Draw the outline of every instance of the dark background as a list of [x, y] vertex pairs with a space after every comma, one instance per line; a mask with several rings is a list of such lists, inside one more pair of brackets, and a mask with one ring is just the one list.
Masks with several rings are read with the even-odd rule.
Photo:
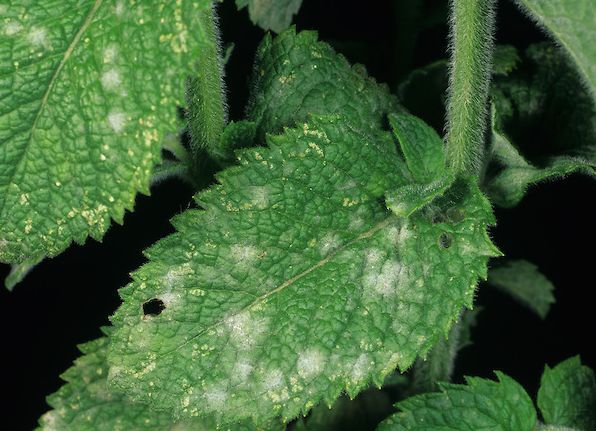
[[[151, 197], [138, 196], [134, 213], [126, 214], [124, 226], [112, 225], [101, 244], [89, 239], [84, 246], [72, 246], [60, 256], [44, 261], [12, 293], [0, 288], [0, 329], [2, 333], [3, 391], [7, 398], [2, 405], [14, 426], [9, 429], [32, 430], [39, 415], [49, 409], [43, 398], [62, 385], [59, 376], [78, 355], [77, 344], [100, 336], [99, 326], [108, 324], [108, 317], [119, 304], [117, 289], [127, 283], [129, 273], [143, 263], [142, 250], [173, 230], [167, 220], [188, 207], [192, 194], [191, 189], [176, 180], [153, 187]], [[473, 332], [474, 345], [465, 349], [458, 358], [455, 380], [460, 382], [464, 374], [491, 377], [493, 369], [501, 370], [517, 379], [534, 395], [544, 363], [553, 364], [579, 353], [584, 363], [596, 369], [596, 353], [591, 349], [596, 321], [594, 306], [590, 300], [596, 286], [593, 275], [595, 207], [590, 205], [594, 195], [594, 184], [586, 177], [572, 176], [564, 181], [544, 184], [531, 190], [519, 206], [511, 210], [496, 209], [498, 224], [492, 231], [494, 241], [508, 257], [530, 259], [556, 286], [557, 302], [544, 322], [505, 296], [483, 285], [478, 290], [478, 304], [484, 308]], [[447, 28], [444, 19], [445, 2], [428, 1], [426, 8], [443, 18], [420, 34], [415, 45], [407, 47], [407, 24], [397, 27], [399, 11], [391, 1], [334, 1], [306, 0], [295, 21], [299, 29], [318, 29], [321, 39], [329, 42], [352, 61], [364, 63], [372, 76], [394, 88], [410, 69], [445, 57]], [[235, 49], [226, 69], [231, 119], [241, 118], [246, 100], [253, 53], [264, 32], [250, 24], [246, 11], [236, 12], [232, 0], [226, 0], [220, 8], [223, 43], [235, 42]], [[497, 42], [514, 44], [521, 48], [545, 38], [507, 1], [500, 1]], [[1, 265], [0, 280], [8, 273], [8, 266]], [[211, 173], [206, 169], [205, 182], [211, 181]]]

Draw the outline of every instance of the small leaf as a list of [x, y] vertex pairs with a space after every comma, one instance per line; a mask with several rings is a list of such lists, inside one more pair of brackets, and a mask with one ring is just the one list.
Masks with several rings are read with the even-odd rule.
[[408, 167], [414, 178], [418, 182], [423, 183], [431, 181], [443, 176], [446, 172], [446, 165], [443, 140], [438, 135], [434, 129], [429, 126], [422, 120], [410, 114], [405, 113], [389, 114], [389, 121], [394, 133], [398, 140]]
[[265, 30], [271, 30], [278, 33], [284, 30], [290, 26], [293, 16], [297, 13], [301, 6], [302, 0], [236, 0], [236, 5], [239, 10], [248, 6], [249, 15], [252, 22]]
[[194, 72], [193, 60], [200, 56], [201, 34], [195, 31], [200, 14], [212, 6], [209, 0], [153, 1], [149, 7], [145, 2], [65, 0], [57, 3], [40, 0], [32, 2], [12, 1], [2, 8], [2, 28], [0, 32], [0, 87], [3, 93], [0, 114], [0, 262], [19, 263], [57, 255], [73, 241], [83, 243], [88, 236], [100, 240], [113, 219], [122, 224], [125, 209], [132, 209], [137, 192], [148, 193], [153, 166], [160, 160], [161, 141], [168, 132], [176, 132], [178, 127], [177, 106], [183, 104], [185, 78]]
[[503, 264], [489, 270], [489, 276], [488, 280], [489, 284], [509, 294], [515, 299], [532, 310], [540, 317], [544, 319], [549, 312], [551, 304], [555, 303], [555, 299], [553, 295], [554, 286], [538, 269], [534, 264], [524, 260], [510, 260]]
[[34, 261], [29, 261], [18, 264], [11, 265], [11, 269], [5, 280], [5, 287], [11, 292], [17, 284], [21, 283], [30, 271], [42, 261], [40, 260], [36, 260]]
[[546, 366], [541, 379], [541, 384], [536, 401], [546, 423], [552, 425], [577, 428], [586, 431], [596, 431], [596, 382], [594, 371], [588, 367], [581, 364], [580, 358], [576, 356], [562, 362], [552, 369]]
[[596, 172], [596, 111], [594, 103], [578, 80], [575, 72], [567, 63], [560, 51], [547, 44], [537, 44], [529, 47], [525, 54], [526, 63], [506, 77], [496, 77], [493, 84], [493, 99], [494, 107], [492, 121], [493, 135], [492, 162], [486, 182], [486, 189], [493, 201], [500, 206], [512, 207], [522, 199], [528, 186], [551, 178], [560, 178], [577, 171], [593, 176]]
[[536, 424], [536, 412], [532, 402], [525, 390], [511, 378], [499, 372], [495, 372], [498, 378], [498, 382], [474, 377], [466, 377], [466, 385], [440, 384], [441, 392], [418, 395], [399, 402], [396, 406], [400, 411], [379, 425], [378, 431], [391, 431], [414, 430], [419, 431], [444, 430], [476, 431], [480, 430], [511, 431], [533, 431]]
[[[372, 383], [379, 385], [398, 365], [403, 371], [447, 332], [463, 307], [471, 305], [477, 280], [486, 276], [486, 260], [498, 253], [486, 234], [487, 225], [494, 221], [490, 205], [473, 182], [460, 181], [429, 207], [406, 218], [396, 217], [382, 203], [383, 193], [410, 180], [389, 133], [372, 137], [352, 125], [352, 117], [312, 116], [309, 122], [267, 139], [268, 147], [240, 151], [241, 166], [229, 168], [217, 176], [220, 184], [198, 194], [195, 199], [204, 210], [187, 210], [173, 221], [178, 232], [162, 240], [145, 252], [150, 261], [133, 274], [134, 281], [120, 292], [124, 302], [112, 319], [115, 326], [109, 359], [111, 382], [134, 399], [171, 411], [178, 418], [219, 412], [223, 423], [251, 417], [260, 423], [278, 415], [287, 422], [323, 401], [330, 404], [345, 390], [352, 397]], [[162, 306], [150, 312], [144, 306], [154, 301]]]
[[293, 27], [273, 39], [267, 34], [257, 51], [252, 81], [252, 91], [247, 110], [248, 119], [257, 123], [257, 141], [262, 142], [266, 133], [280, 133], [285, 127], [306, 121], [308, 114], [335, 114], [339, 113], [349, 116], [354, 126], [363, 130], [373, 131], [381, 128], [387, 113], [399, 110], [395, 97], [390, 94], [387, 86], [378, 84], [368, 76], [362, 65], [351, 66], [343, 56], [334, 52], [328, 44], [317, 41], [317, 32], [304, 31], [297, 34]]
[[426, 184], [410, 184], [391, 190], [386, 193], [386, 204], [387, 208], [393, 211], [397, 216], [407, 217], [432, 202], [438, 196], [442, 195], [453, 184], [454, 177], [450, 176], [446, 176]]
[[[147, 431], [210, 431], [216, 429], [215, 418], [186, 421], [175, 423], [168, 412], [152, 410], [145, 405], [128, 402], [123, 396], [108, 391], [107, 384], [108, 367], [106, 361], [108, 338], [103, 337], [78, 346], [84, 355], [76, 360], [74, 365], [61, 376], [67, 382], [57, 392], [48, 397], [47, 402], [53, 409], [40, 418], [38, 431], [105, 431], [124, 430]], [[224, 428], [230, 431], [257, 431], [253, 426], [246, 424], [236, 424], [232, 427]], [[276, 428], [268, 428], [281, 430], [281, 425]]]
[[517, 4], [533, 19], [553, 36], [565, 49], [568, 55], [573, 61], [592, 95], [596, 100], [596, 45], [594, 41], [596, 37], [595, 29], [596, 15], [593, 2], [588, 0], [516, 0]]

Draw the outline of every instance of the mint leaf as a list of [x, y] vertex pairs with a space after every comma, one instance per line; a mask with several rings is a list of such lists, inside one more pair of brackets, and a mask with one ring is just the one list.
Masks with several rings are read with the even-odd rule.
[[[173, 220], [178, 232], [158, 242], [145, 253], [150, 261], [133, 274], [134, 281], [120, 292], [124, 302], [112, 319], [115, 326], [109, 359], [111, 382], [133, 399], [169, 410], [177, 417], [203, 416], [218, 411], [224, 423], [253, 416], [258, 423], [279, 415], [287, 422], [323, 400], [330, 404], [345, 390], [352, 396], [373, 383], [379, 385], [398, 365], [403, 371], [445, 334], [464, 306], [471, 306], [477, 279], [486, 276], [486, 260], [497, 253], [485, 230], [494, 220], [490, 206], [473, 182], [460, 181], [428, 208], [403, 219], [386, 210], [381, 200], [385, 191], [406, 183], [409, 174], [401, 174], [401, 160], [388, 133], [373, 139], [353, 126], [357, 119], [336, 116], [312, 117], [308, 122], [267, 139], [268, 147], [243, 150], [238, 154], [241, 166], [229, 168], [217, 176], [220, 184], [195, 196], [203, 210], [188, 210]], [[455, 220], [439, 214], [460, 214]]]
[[537, 398], [538, 406], [546, 423], [552, 425], [572, 427], [586, 431], [596, 430], [596, 381], [594, 373], [589, 367], [582, 365], [578, 355], [562, 362], [552, 369], [546, 366], [541, 379], [541, 384]]
[[466, 377], [466, 385], [446, 384], [440, 384], [441, 391], [437, 393], [432, 393], [415, 396], [395, 404], [400, 411], [392, 416], [381, 424], [377, 430], [382, 431], [415, 430], [463, 430], [476, 431], [482, 429], [500, 431], [533, 431], [536, 424], [536, 413], [532, 402], [525, 390], [511, 378], [499, 372], [495, 372], [498, 378], [497, 382], [480, 378]]
[[196, 32], [199, 16], [212, 6], [208, 0], [154, 1], [150, 6], [144, 3], [89, 1], [40, 2], [27, 3], [13, 1], [3, 6], [2, 27], [0, 34], [0, 87], [3, 93], [0, 114], [0, 261], [18, 263], [58, 254], [72, 242], [83, 243], [88, 236], [100, 240], [113, 219], [122, 224], [125, 209], [132, 209], [136, 192], [149, 193], [149, 183], [153, 167], [160, 159], [160, 143], [166, 132], [174, 132], [178, 129], [177, 106], [183, 104], [185, 78], [194, 71], [193, 61], [200, 56], [200, 32]]
[[[132, 430], [141, 431], [161, 431], [165, 430], [190, 431], [213, 430], [216, 426], [214, 418], [187, 421], [175, 423], [167, 412], [152, 410], [144, 405], [129, 402], [122, 396], [109, 391], [107, 385], [108, 368], [106, 361], [108, 338], [104, 337], [78, 346], [84, 355], [76, 360], [74, 365], [61, 376], [67, 383], [56, 392], [47, 398], [48, 403], [53, 409], [40, 418], [38, 431], [58, 431], [62, 430], [93, 431]], [[229, 431], [248, 431], [256, 429], [248, 424], [235, 424]], [[269, 429], [282, 429], [278, 427]]]
[[328, 44], [317, 41], [317, 32], [305, 31], [296, 34], [294, 27], [273, 38], [267, 34], [257, 51], [252, 81], [252, 93], [247, 109], [247, 118], [257, 123], [257, 140], [262, 141], [267, 133], [281, 133], [283, 126], [293, 126], [298, 123], [306, 121], [308, 113], [331, 114], [342, 113], [349, 116], [355, 127], [372, 131], [381, 128], [386, 114], [397, 110], [398, 106], [395, 98], [390, 94], [386, 85], [380, 85], [366, 75], [364, 68], [358, 65], [351, 66], [343, 56], [334, 52]]
[[510, 260], [489, 270], [488, 283], [509, 294], [515, 299], [530, 309], [543, 319], [545, 318], [549, 311], [551, 306], [555, 301], [553, 294], [554, 286], [538, 269], [534, 264], [524, 260]]
[[593, 3], [589, 0], [516, 0], [517, 4], [533, 19], [542, 27], [552, 34], [558, 43], [562, 45], [577, 67], [591, 94], [596, 100], [596, 46], [594, 42], [596, 35], [594, 24], [596, 20], [596, 16]]
[[547, 44], [539, 44], [529, 47], [524, 56], [526, 61], [523, 66], [506, 77], [496, 77], [493, 86], [493, 135], [492, 164], [489, 168], [485, 188], [494, 202], [501, 206], [510, 207], [516, 205], [523, 197], [528, 186], [552, 178], [560, 178], [574, 172], [581, 172], [593, 176], [596, 171], [596, 111], [594, 103], [577, 78], [575, 71], [569, 66], [559, 50]]
[[301, 6], [302, 0], [236, 0], [236, 6], [240, 9], [248, 7], [249, 15], [252, 22], [265, 30], [271, 30], [278, 33], [284, 30], [290, 26], [293, 16], [297, 13]]

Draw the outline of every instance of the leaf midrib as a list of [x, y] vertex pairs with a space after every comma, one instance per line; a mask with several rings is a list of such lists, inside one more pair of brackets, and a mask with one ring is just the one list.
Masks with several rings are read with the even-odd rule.
[[[256, 299], [232, 314], [226, 315], [226, 318], [234, 317], [244, 312], [252, 307], [256, 304], [264, 301], [269, 297], [283, 290], [302, 278], [318, 269], [326, 264], [339, 254], [357, 242], [370, 237], [377, 232], [386, 227], [397, 217], [388, 212], [386, 218], [380, 221], [368, 230], [361, 233], [353, 239], [347, 242], [328, 255], [300, 273], [290, 278], [279, 285], [275, 288], [257, 297]], [[196, 334], [178, 345], [167, 351], [159, 354], [161, 358], [177, 351], [205, 333], [217, 327], [223, 323], [225, 319], [221, 319], [202, 329]]]
[[[44, 110], [52, 90], [62, 70], [76, 48], [83, 35], [90, 25], [98, 10], [102, 4], [104, 0], [96, 0], [87, 14], [80, 28], [75, 35], [64, 53], [62, 58], [52, 75], [42, 98], [30, 131], [29, 138], [25, 147], [15, 164], [11, 175], [6, 185], [7, 189], [12, 184], [16, 174], [28, 151], [32, 143], [34, 133], [40, 118]], [[4, 211], [6, 206], [7, 198], [6, 196], [0, 208], [0, 217], [4, 216]]]

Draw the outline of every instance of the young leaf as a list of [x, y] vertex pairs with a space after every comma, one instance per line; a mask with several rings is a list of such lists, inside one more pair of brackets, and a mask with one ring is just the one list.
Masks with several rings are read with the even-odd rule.
[[0, 261], [18, 263], [58, 254], [73, 241], [81, 243], [89, 236], [100, 240], [113, 218], [121, 224], [126, 209], [132, 209], [136, 192], [148, 193], [152, 169], [160, 157], [160, 142], [166, 133], [177, 130], [177, 104], [183, 104], [185, 78], [194, 71], [193, 61], [201, 55], [199, 35], [195, 30], [199, 15], [212, 6], [209, 0], [154, 1], [149, 5], [141, 2], [89, 0], [41, 1], [26, 3], [16, 1], [4, 2], [0, 35], [0, 87], [3, 93], [0, 108]]
[[[109, 391], [107, 385], [108, 368], [106, 361], [108, 338], [103, 337], [79, 346], [83, 356], [77, 359], [74, 365], [61, 376], [67, 383], [56, 392], [47, 398], [48, 403], [53, 409], [40, 418], [38, 431], [64, 431], [68, 430], [85, 431], [107, 431], [120, 430], [153, 431], [173, 430], [180, 431], [210, 431], [216, 429], [215, 418], [198, 419], [175, 423], [167, 411], [150, 410], [146, 405], [131, 403], [122, 396]], [[257, 431], [251, 424], [236, 424], [232, 427], [226, 429], [230, 431]], [[281, 426], [269, 429], [281, 430]]]
[[441, 392], [418, 395], [399, 402], [396, 406], [400, 411], [379, 425], [378, 431], [426, 430], [450, 430], [473, 431], [482, 430], [515, 431], [534, 431], [536, 423], [536, 412], [532, 402], [525, 390], [511, 378], [499, 372], [495, 372], [498, 378], [498, 382], [480, 378], [466, 377], [466, 385], [440, 384]]
[[525, 54], [526, 63], [507, 77], [496, 77], [493, 88], [493, 146], [492, 151], [493, 163], [486, 181], [486, 187], [490, 196], [498, 205], [509, 207], [516, 205], [523, 197], [528, 186], [549, 178], [558, 178], [574, 172], [581, 172], [593, 176], [596, 171], [596, 111], [594, 103], [581, 85], [574, 70], [569, 66], [559, 50], [548, 44], [537, 44], [529, 47]]
[[596, 20], [596, 14], [593, 3], [589, 0], [515, 0], [519, 7], [523, 10], [542, 27], [550, 33], [565, 49], [568, 55], [574, 62], [593, 98], [596, 99], [596, 46], [594, 42], [596, 35], [594, 24]]
[[524, 305], [528, 307], [544, 320], [549, 311], [551, 306], [555, 301], [553, 294], [554, 286], [538, 269], [534, 264], [524, 260], [509, 260], [503, 264], [489, 270], [488, 283], [507, 293]]
[[251, 21], [265, 30], [271, 30], [278, 33], [284, 30], [290, 26], [293, 16], [297, 13], [301, 6], [302, 0], [236, 0], [236, 5], [239, 10], [248, 6], [248, 10]]
[[257, 123], [257, 141], [262, 142], [266, 133], [281, 133], [283, 126], [293, 126], [297, 123], [307, 121], [307, 114], [329, 114], [344, 113], [349, 116], [354, 125], [364, 130], [375, 130], [381, 127], [387, 113], [399, 110], [395, 97], [390, 94], [386, 85], [380, 85], [366, 75], [364, 68], [358, 65], [351, 66], [343, 56], [334, 52], [328, 44], [317, 41], [317, 32], [305, 31], [296, 34], [294, 27], [286, 31], [273, 39], [267, 34], [257, 51], [252, 81], [253, 88], [247, 110], [247, 118]]
[[[352, 126], [352, 117], [312, 117], [309, 122], [267, 139], [268, 147], [240, 151], [241, 166], [227, 169], [217, 177], [221, 184], [197, 195], [196, 200], [205, 210], [188, 210], [173, 220], [178, 232], [158, 242], [145, 253], [151, 261], [133, 274], [134, 281], [120, 292], [124, 302], [112, 319], [117, 329], [113, 335], [109, 361], [111, 382], [137, 400], [172, 411], [177, 418], [219, 412], [223, 423], [253, 416], [258, 422], [280, 415], [286, 422], [323, 400], [330, 405], [344, 389], [353, 396], [372, 382], [378, 385], [397, 366], [404, 370], [446, 333], [464, 305], [470, 307], [478, 277], [485, 277], [487, 259], [497, 253], [485, 230], [494, 221], [490, 206], [473, 182], [458, 182], [445, 196], [433, 201], [433, 216], [419, 211], [407, 219], [395, 216], [382, 205], [383, 191], [405, 184], [409, 177], [388, 133], [374, 139]], [[454, 219], [436, 217], [439, 213], [462, 215]]]
[[580, 429], [584, 431], [596, 431], [596, 380], [593, 370], [581, 364], [580, 358], [576, 356], [562, 362], [552, 369], [546, 366], [541, 379], [541, 384], [537, 398], [537, 403], [544, 419], [547, 424]]

